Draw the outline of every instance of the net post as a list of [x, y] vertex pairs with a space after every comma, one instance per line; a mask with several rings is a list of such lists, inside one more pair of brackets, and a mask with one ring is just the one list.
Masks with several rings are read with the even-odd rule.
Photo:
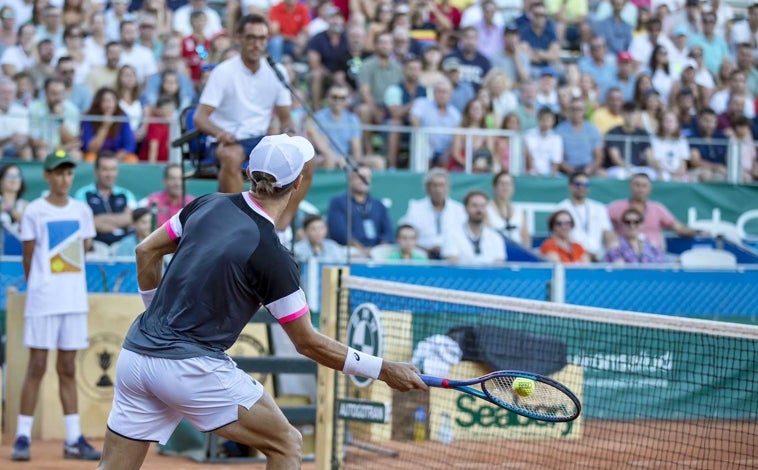
[[[336, 371], [319, 364], [317, 380], [317, 401], [316, 440], [315, 449], [317, 470], [332, 470], [332, 468], [340, 468], [341, 464], [333, 467], [334, 429], [334, 412]], [[321, 333], [332, 338], [337, 338], [337, 328], [339, 312], [340, 284], [340, 279], [349, 273], [349, 267], [324, 267], [322, 275], [321, 306], [319, 329]]]
[[565, 287], [566, 279], [565, 268], [562, 263], [555, 263], [553, 266], [552, 276], [549, 289], [549, 301], [557, 303], [565, 303]]

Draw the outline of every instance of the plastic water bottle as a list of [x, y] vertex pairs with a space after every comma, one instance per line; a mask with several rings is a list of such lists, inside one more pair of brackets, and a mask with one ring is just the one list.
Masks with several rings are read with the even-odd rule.
[[454, 436], [451, 417], [447, 412], [442, 412], [441, 417], [440, 426], [438, 432], [438, 441], [441, 443], [446, 445], [452, 443]]
[[419, 406], [416, 410], [414, 414], [414, 441], [425, 441], [427, 436], [426, 437], [427, 414], [423, 406]]

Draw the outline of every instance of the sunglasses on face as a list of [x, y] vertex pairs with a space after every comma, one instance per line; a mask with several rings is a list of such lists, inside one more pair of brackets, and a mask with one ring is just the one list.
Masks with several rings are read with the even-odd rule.
[[342, 101], [347, 99], [347, 96], [345, 95], [330, 95], [329, 99], [335, 100]]
[[578, 188], [583, 188], [581, 187], [588, 188], [589, 188], [591, 183], [588, 181], [584, 182], [574, 182], [573, 185], [574, 186]]
[[641, 224], [642, 223], [641, 219], [624, 219], [623, 222], [625, 225], [632, 226], [637, 226]]
[[555, 227], [556, 226], [568, 226], [572, 225], [572, 221], [570, 220], [558, 220], [554, 222]]

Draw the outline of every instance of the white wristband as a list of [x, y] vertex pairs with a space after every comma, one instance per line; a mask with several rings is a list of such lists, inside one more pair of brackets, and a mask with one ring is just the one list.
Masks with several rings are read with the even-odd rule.
[[155, 288], [150, 290], [144, 291], [140, 289], [138, 289], [140, 295], [142, 299], [144, 305], [147, 310], [150, 306], [157, 290], [157, 288]]
[[352, 348], [348, 347], [345, 363], [343, 369], [343, 373], [350, 375], [356, 375], [376, 379], [379, 377], [383, 362], [382, 358], [360, 352]]

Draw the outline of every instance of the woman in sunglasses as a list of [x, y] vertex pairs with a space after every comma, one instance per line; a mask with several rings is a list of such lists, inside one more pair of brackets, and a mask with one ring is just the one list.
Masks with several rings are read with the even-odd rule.
[[547, 222], [550, 232], [550, 236], [540, 245], [540, 252], [547, 261], [563, 263], [586, 263], [590, 261], [589, 255], [581, 244], [571, 241], [570, 235], [574, 225], [574, 219], [569, 211], [561, 209], [551, 214]]
[[661, 263], [665, 261], [663, 253], [648, 241], [641, 232], [641, 227], [644, 220], [643, 214], [635, 208], [628, 208], [622, 213], [620, 231], [618, 243], [608, 248], [604, 260], [610, 263], [625, 264], [638, 264]]

